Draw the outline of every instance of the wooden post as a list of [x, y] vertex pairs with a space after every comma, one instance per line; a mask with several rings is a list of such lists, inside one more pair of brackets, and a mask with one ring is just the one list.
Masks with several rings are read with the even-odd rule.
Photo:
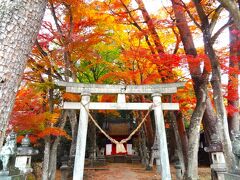
[[81, 180], [83, 179], [84, 167], [85, 156], [86, 144], [87, 135], [88, 123], [88, 114], [87, 112], [90, 101], [90, 94], [88, 93], [81, 93], [82, 97], [81, 101], [84, 106], [85, 104], [86, 110], [82, 105], [80, 111], [80, 115], [78, 131], [77, 139], [76, 148], [75, 160], [74, 165], [73, 180]]
[[154, 93], [156, 94], [152, 94], [154, 106], [154, 112], [156, 128], [156, 133], [158, 133], [159, 141], [159, 150], [160, 154], [161, 170], [161, 175], [163, 180], [171, 180], [170, 168], [169, 163], [169, 159], [167, 145], [166, 135], [165, 126], [162, 108], [161, 95], [160, 93]]
[[121, 104], [125, 103], [124, 104], [126, 103], [126, 99], [125, 94], [121, 94], [123, 93], [119, 94], [118, 93], [117, 99], [117, 103], [121, 105]]

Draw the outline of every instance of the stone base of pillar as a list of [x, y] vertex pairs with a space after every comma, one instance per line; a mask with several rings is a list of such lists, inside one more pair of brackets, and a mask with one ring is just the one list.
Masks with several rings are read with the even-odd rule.
[[23, 175], [13, 175], [11, 176], [0, 176], [0, 179], [3, 180], [25, 180], [25, 176]]
[[94, 160], [94, 164], [93, 162], [94, 166], [102, 166], [106, 165], [106, 158], [104, 157], [98, 157], [96, 158], [98, 159]]
[[157, 172], [160, 173], [161, 173], [161, 164], [160, 159], [156, 159], [156, 164]]
[[176, 175], [176, 179], [179, 180], [183, 178], [183, 173], [181, 165], [179, 161], [176, 161], [175, 163]]
[[62, 165], [60, 168], [61, 172], [61, 180], [66, 180], [70, 178], [71, 170], [71, 168], [70, 167], [66, 165]]
[[[240, 175], [228, 173], [223, 173], [224, 180], [239, 180], [240, 179]], [[221, 178], [221, 180], [222, 180], [222, 179]]]
[[212, 180], [225, 180], [225, 175], [224, 175], [226, 172], [226, 168], [225, 163], [220, 163], [218, 164], [213, 164], [209, 167], [211, 167]]

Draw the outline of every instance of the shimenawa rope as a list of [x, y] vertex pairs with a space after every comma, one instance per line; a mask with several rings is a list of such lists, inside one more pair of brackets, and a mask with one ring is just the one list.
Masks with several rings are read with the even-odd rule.
[[147, 117], [152, 109], [153, 105], [150, 106], [148, 111], [141, 122], [139, 124], [135, 130], [126, 138], [121, 140], [120, 142], [116, 140], [111, 137], [99, 126], [97, 122], [92, 116], [89, 111], [86, 107], [87, 104], [84, 105], [82, 102], [80, 102], [81, 104], [84, 108], [88, 114], [90, 118], [95, 125], [101, 132], [102, 133], [113, 143], [116, 144], [116, 152], [119, 153], [123, 152], [124, 154], [126, 151], [126, 150], [123, 144], [130, 140], [135, 133], [140, 129], [142, 125], [145, 121]]

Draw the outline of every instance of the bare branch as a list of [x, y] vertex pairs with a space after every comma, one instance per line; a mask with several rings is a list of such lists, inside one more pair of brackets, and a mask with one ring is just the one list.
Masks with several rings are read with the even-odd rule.
[[58, 18], [57, 18], [54, 6], [52, 1], [48, 2], [50, 3], [50, 8], [54, 21], [57, 28], [57, 29], [62, 36], [63, 36], [63, 33], [61, 28], [58, 22]]
[[40, 45], [37, 39], [35, 43], [37, 47], [40, 52], [44, 57], [47, 56], [47, 52], [44, 51]]
[[233, 21], [230, 19], [229, 21], [220, 28], [219, 29], [211, 38], [211, 43], [214, 44], [216, 40], [219, 36], [225, 29], [231, 25], [232, 25]]
[[181, 0], [181, 3], [183, 4], [177, 4], [183, 6], [185, 10], [190, 18], [199, 29], [201, 29], [201, 26], [193, 16], [189, 10], [189, 9], [185, 3], [184, 4], [183, 0]]
[[209, 30], [210, 34], [212, 34], [212, 32], [216, 24], [223, 9], [222, 5], [219, 5], [215, 11], [214, 12], [212, 19], [210, 23]]
[[64, 4], [67, 9], [68, 9], [69, 13], [69, 24], [70, 28], [68, 33], [68, 37], [69, 39], [71, 35], [73, 30], [74, 25], [73, 24], [73, 19], [71, 6], [65, 3]]
[[180, 45], [181, 40], [180, 36], [178, 32], [176, 32], [175, 28], [173, 25], [172, 30], [176, 38], [176, 42], [174, 52], [173, 50], [173, 54], [176, 54], [179, 48], [179, 43]]

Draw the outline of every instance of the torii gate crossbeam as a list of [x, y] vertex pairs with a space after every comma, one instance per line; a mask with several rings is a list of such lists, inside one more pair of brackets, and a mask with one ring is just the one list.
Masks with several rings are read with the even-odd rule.
[[[152, 103], [108, 103], [90, 102], [89, 105], [89, 110], [148, 110], [152, 108], [154, 110], [155, 107], [152, 107]], [[64, 102], [63, 109], [80, 109], [82, 105], [80, 104], [82, 103], [72, 102]], [[179, 104], [177, 103], [162, 103], [162, 110], [179, 110]]]

